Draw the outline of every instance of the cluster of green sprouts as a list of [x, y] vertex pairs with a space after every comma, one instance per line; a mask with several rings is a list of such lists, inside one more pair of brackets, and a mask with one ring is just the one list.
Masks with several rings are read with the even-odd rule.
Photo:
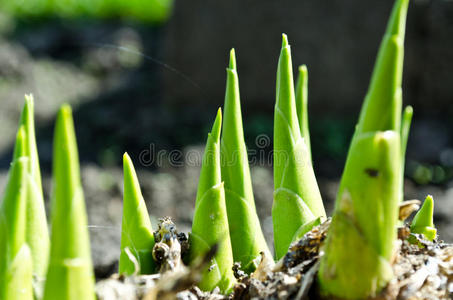
[[[402, 94], [401, 85], [405, 23], [408, 0], [397, 0], [381, 45], [369, 88], [350, 147], [327, 239], [323, 248], [318, 278], [321, 293], [349, 299], [365, 298], [378, 293], [392, 277], [391, 259], [394, 254], [399, 205], [403, 199], [404, 156], [413, 111], [409, 106], [402, 113]], [[81, 183], [76, 142], [70, 106], [64, 105], [59, 111], [55, 128], [53, 155], [53, 189], [51, 203], [52, 232], [49, 238], [45, 213], [33, 118], [33, 99], [27, 95], [20, 123], [7, 185], [0, 208], [0, 300], [54, 299], [95, 299], [95, 293], [84, 199]], [[219, 109], [211, 131], [208, 136], [200, 174], [192, 228], [189, 238], [190, 250], [186, 260], [188, 264], [195, 262], [215, 245], [218, 249], [210, 266], [206, 267], [199, 285], [204, 291], [219, 287], [224, 294], [230, 292], [236, 281], [232, 270], [233, 262], [240, 262], [244, 271], [253, 273], [263, 256], [272, 257], [264, 237], [256, 211], [243, 129], [237, 68], [234, 50], [231, 50], [227, 76], [224, 113]], [[307, 66], [299, 67], [299, 77], [294, 87], [291, 51], [287, 38], [284, 34], [278, 63], [274, 128], [274, 200], [272, 210], [274, 236], [275, 260], [282, 259], [291, 244], [327, 218], [312, 165], [307, 112]], [[124, 275], [151, 274], [157, 272], [153, 251], [155, 242], [152, 227], [131, 158], [124, 154], [124, 196], [119, 273]], [[433, 201], [429, 195], [413, 222], [410, 230], [432, 241], [437, 235], [432, 221]], [[45, 282], [42, 290], [38, 288], [40, 282]]]

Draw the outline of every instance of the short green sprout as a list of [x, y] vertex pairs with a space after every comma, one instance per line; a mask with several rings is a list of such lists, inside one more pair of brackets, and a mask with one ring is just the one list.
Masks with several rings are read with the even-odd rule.
[[[278, 64], [274, 124], [274, 199], [272, 211], [274, 230], [274, 241], [277, 260], [286, 254], [291, 242], [312, 228], [306, 225], [318, 218], [325, 218], [326, 215], [312, 165], [309, 148], [302, 137], [297, 113], [294, 88], [290, 47], [288, 43], [286, 35], [283, 35], [282, 47]], [[300, 97], [304, 98], [303, 93], [299, 92]], [[302, 111], [306, 108], [301, 103]], [[302, 227], [305, 232], [300, 231]]]
[[[25, 138], [24, 143], [24, 156], [29, 157], [29, 162], [27, 180], [29, 184], [27, 195], [27, 201], [26, 236], [26, 241], [30, 248], [33, 261], [33, 274], [39, 277], [44, 277], [47, 270], [47, 264], [49, 253], [49, 235], [47, 225], [47, 220], [45, 211], [38, 154], [36, 144], [34, 120], [34, 101], [32, 95], [26, 95], [19, 126], [23, 126]], [[13, 160], [19, 158], [15, 154]]]
[[242, 120], [238, 77], [236, 65], [235, 52], [233, 48], [230, 53], [230, 63], [227, 69], [227, 78], [221, 143], [222, 179], [225, 185], [225, 198], [228, 216], [229, 230], [230, 234], [234, 260], [241, 263], [243, 269], [249, 272], [253, 271], [257, 266], [257, 260], [260, 256], [260, 252], [264, 252], [268, 257], [272, 257], [269, 250], [262, 232], [255, 206], [246, 146], [244, 140]]
[[220, 148], [221, 118], [221, 110], [219, 110], [211, 132], [208, 137], [202, 163], [195, 206], [195, 210], [190, 238], [190, 260], [192, 263], [207, 253], [213, 245], [218, 244], [218, 250], [210, 266], [204, 271], [202, 279], [199, 285], [202, 290], [211, 290], [218, 286], [222, 292], [229, 292], [235, 283], [235, 278], [232, 270], [233, 262], [233, 258], [225, 199], [224, 184], [221, 179]]
[[417, 213], [414, 218], [411, 224], [410, 229], [412, 233], [423, 234], [427, 240], [432, 241], [436, 238], [437, 231], [434, 225], [433, 221], [434, 201], [432, 196], [428, 195], [425, 200], [421, 208]]
[[29, 158], [26, 157], [26, 132], [24, 126], [21, 126], [17, 135], [14, 153], [15, 158], [12, 163], [9, 172], [7, 185], [0, 208], [0, 299], [7, 300], [33, 300], [32, 281], [32, 259], [30, 249], [26, 242], [26, 221], [27, 197], [29, 184], [27, 180], [29, 163]]
[[82, 299], [95, 300], [94, 285], [94, 276], [90, 253], [90, 246], [83, 192], [80, 177], [79, 161], [71, 109], [68, 105], [63, 105], [59, 111], [55, 127], [53, 155], [53, 187], [52, 210], [52, 223], [51, 244], [49, 266], [46, 279], [43, 300], [77, 300]]
[[[152, 252], [154, 244], [154, 237], [146, 205], [141, 192], [137, 176], [132, 161], [126, 152], [123, 157], [124, 183], [123, 212], [121, 242], [121, 253], [119, 261], [119, 273], [124, 274], [131, 275], [135, 273], [144, 274], [152, 274], [155, 270], [155, 264], [152, 256]], [[139, 265], [140, 269], [136, 270], [135, 262], [131, 260], [126, 250], [127, 248], [135, 257]]]

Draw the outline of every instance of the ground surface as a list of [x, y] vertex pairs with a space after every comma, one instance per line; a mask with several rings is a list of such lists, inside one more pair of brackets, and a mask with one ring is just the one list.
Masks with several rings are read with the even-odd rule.
[[[189, 268], [181, 267], [171, 269], [161, 268], [161, 274], [125, 277], [114, 275], [109, 279], [98, 282], [97, 287], [97, 295], [100, 300], [128, 299], [133, 300], [176, 299], [183, 300], [202, 299], [206, 300], [223, 299], [333, 299], [318, 292], [317, 275], [322, 248], [330, 223], [330, 219], [309, 232], [300, 240], [292, 244], [287, 254], [274, 265], [273, 258], [263, 257], [259, 266], [252, 274], [248, 275], [240, 270], [240, 265], [234, 265], [233, 270], [238, 281], [231, 294], [227, 296], [221, 295], [217, 289], [210, 293], [201, 291], [196, 285], [200, 277], [200, 266], [194, 265]], [[393, 261], [393, 267], [394, 277], [382, 291], [372, 296], [370, 300], [452, 299], [453, 291], [453, 245], [435, 241], [434, 243], [423, 240], [422, 236], [412, 235], [408, 227], [401, 227]], [[171, 257], [180, 260], [185, 251], [175, 251]], [[208, 254], [203, 265], [208, 266], [210, 258]], [[181, 245], [186, 244], [186, 239], [181, 239]], [[417, 245], [408, 242], [408, 238], [413, 240]], [[176, 233], [172, 245], [177, 241]]]

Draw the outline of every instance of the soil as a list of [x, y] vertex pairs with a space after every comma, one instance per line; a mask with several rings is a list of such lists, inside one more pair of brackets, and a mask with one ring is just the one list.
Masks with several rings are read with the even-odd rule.
[[[97, 283], [97, 295], [99, 300], [129, 299], [134, 300], [172, 299], [189, 300], [201, 299], [205, 300], [228, 299], [333, 299], [319, 294], [317, 286], [317, 273], [319, 266], [319, 260], [322, 255], [322, 244], [327, 234], [331, 219], [314, 228], [298, 241], [292, 244], [287, 254], [275, 264], [271, 258], [263, 256], [260, 265], [250, 276], [240, 270], [240, 265], [236, 263], [232, 268], [238, 281], [230, 295], [220, 295], [218, 288], [210, 292], [202, 292], [196, 285], [200, 277], [201, 271], [211, 259], [215, 252], [215, 248], [207, 254], [203, 262], [189, 268], [184, 266], [172, 269], [164, 268], [161, 274], [124, 277], [116, 274], [109, 278]], [[393, 264], [394, 278], [379, 294], [369, 298], [371, 300], [387, 300], [396, 299], [400, 300], [419, 299], [453, 299], [453, 244], [447, 244], [440, 240], [432, 242], [424, 240], [422, 236], [410, 233], [409, 227], [405, 226], [398, 229], [398, 245]], [[184, 255], [188, 248], [183, 234], [178, 233], [173, 224], [173, 245], [176, 240], [182, 241], [182, 249], [180, 258]], [[160, 224], [171, 223], [169, 218], [165, 218]], [[170, 257], [175, 258], [174, 252]], [[156, 237], [159, 231], [155, 232]]]

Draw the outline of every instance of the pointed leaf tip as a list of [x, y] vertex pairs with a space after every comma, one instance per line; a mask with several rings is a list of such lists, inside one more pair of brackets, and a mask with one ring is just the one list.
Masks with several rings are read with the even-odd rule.
[[288, 38], [286, 34], [284, 33], [282, 33], [282, 48], [284, 48], [288, 46], [289, 46]]
[[68, 117], [68, 116], [72, 118], [72, 109], [70, 105], [68, 104], [63, 104], [60, 108], [59, 114], [63, 116]]
[[300, 75], [302, 75], [306, 76], [308, 72], [307, 66], [304, 64], [299, 66], [299, 71]]
[[417, 213], [414, 218], [410, 227], [411, 232], [414, 233], [422, 234], [430, 241], [434, 240], [437, 234], [437, 230], [434, 225], [433, 220], [434, 202], [432, 196], [428, 195], [425, 200], [421, 208]]
[[230, 52], [229, 69], [236, 70], [236, 59], [235, 50], [233, 47], [230, 51]]
[[25, 94], [25, 100], [26, 104], [32, 104], [33, 106], [34, 102], [34, 99], [33, 94], [29, 93], [31, 94]]
[[211, 135], [213, 139], [217, 142], [220, 140], [221, 125], [222, 119], [222, 111], [220, 107], [217, 112], [216, 118], [211, 131]]
[[392, 14], [387, 27], [386, 34], [391, 35], [396, 35], [404, 39], [406, 22], [409, 0], [396, 0], [394, 6], [392, 10]]
[[129, 161], [127, 162], [131, 161], [130, 157], [127, 152], [124, 152], [123, 157], [123, 162]]
[[26, 131], [24, 125], [21, 125], [17, 133], [16, 137], [16, 141], [14, 149], [13, 161], [21, 157], [26, 156], [27, 156], [26, 149]]
[[408, 114], [412, 115], [413, 113], [413, 107], [409, 105], [405, 107], [404, 114], [406, 115], [410, 115]]
[[433, 220], [433, 214], [434, 206], [433, 197], [430, 195], [428, 195], [425, 200], [421, 208], [414, 218], [411, 227], [424, 227], [428, 226], [430, 227], [434, 227]]

